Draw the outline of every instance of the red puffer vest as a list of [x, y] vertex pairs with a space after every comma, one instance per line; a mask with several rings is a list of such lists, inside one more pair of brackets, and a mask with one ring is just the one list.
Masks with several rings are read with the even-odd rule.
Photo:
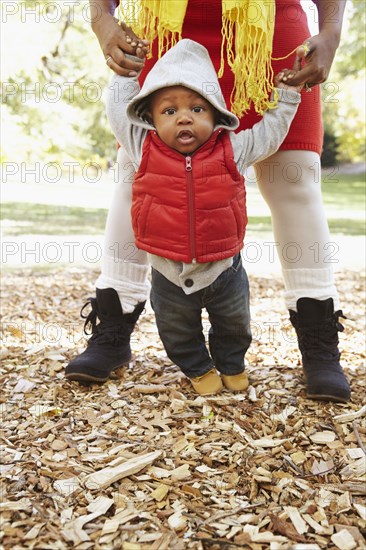
[[228, 132], [217, 130], [209, 140], [190, 156], [185, 156], [170, 148], [162, 142], [155, 132], [148, 132], [143, 148], [141, 165], [134, 178], [131, 216], [137, 247], [146, 251], [172, 260], [190, 263], [195, 260], [201, 263], [221, 260], [235, 255], [241, 250], [247, 221], [244, 179], [238, 172], [234, 159], [233, 151]]

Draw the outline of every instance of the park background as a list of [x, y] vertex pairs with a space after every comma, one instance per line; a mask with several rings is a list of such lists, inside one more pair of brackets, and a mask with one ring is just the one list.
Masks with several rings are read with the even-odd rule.
[[[1, 467], [0, 542], [7, 548], [122, 548], [128, 550], [267, 548], [273, 549], [364, 548], [366, 512], [363, 502], [365, 473], [365, 370], [364, 325], [365, 299], [365, 1], [348, 0], [341, 43], [328, 81], [322, 85], [325, 141], [321, 179], [332, 236], [328, 255], [334, 265], [344, 313], [349, 317], [340, 336], [343, 360], [352, 384], [353, 398], [349, 405], [315, 403], [305, 399], [298, 353], [282, 298], [283, 288], [268, 209], [258, 192], [252, 171], [247, 178], [249, 224], [244, 258], [251, 285], [254, 342], [247, 360], [251, 386], [247, 396], [224, 394], [211, 399], [196, 398], [176, 368], [165, 358], [149, 305], [132, 342], [135, 361], [104, 386], [86, 388], [65, 381], [63, 371], [68, 360], [85, 346], [79, 312], [86, 298], [93, 295], [102, 248], [104, 226], [115, 178], [115, 143], [104, 112], [104, 89], [111, 75], [89, 23], [88, 1], [6, 1], [1, 1], [1, 31], [2, 313], [2, 351], [0, 413], [4, 462]], [[104, 466], [127, 467], [117, 481], [92, 486], [87, 479]], [[316, 8], [311, 0], [303, 0], [313, 35], [317, 32]], [[138, 469], [132, 474], [129, 461]]]
[[[115, 168], [116, 147], [104, 111], [104, 90], [110, 75], [97, 41], [91, 30], [88, 1], [9, 1], [1, 3], [2, 23], [1, 72], [2, 90], [2, 140], [1, 145], [3, 258], [5, 266], [38, 264], [83, 263], [99, 266], [105, 220], [117, 172]], [[322, 157], [324, 199], [332, 234], [359, 236], [364, 234], [365, 98], [365, 2], [347, 0], [342, 39], [329, 80], [322, 85], [325, 145]], [[270, 213], [257, 190], [253, 173], [249, 172], [247, 176], [249, 223], [248, 237], [260, 238], [261, 250], [254, 244], [247, 249], [249, 261], [254, 270], [280, 269], [271, 245], [264, 249], [261, 243], [271, 240]], [[353, 240], [350, 247], [341, 237], [335, 263], [351, 267], [362, 265], [365, 258], [361, 239]], [[307, 12], [311, 33], [317, 33], [317, 12], [312, 0], [302, 2]], [[66, 247], [64, 235], [79, 235]], [[298, 170], [294, 164], [287, 177], [296, 179]], [[44, 236], [54, 235], [53, 245]], [[322, 175], [314, 173], [318, 180]]]

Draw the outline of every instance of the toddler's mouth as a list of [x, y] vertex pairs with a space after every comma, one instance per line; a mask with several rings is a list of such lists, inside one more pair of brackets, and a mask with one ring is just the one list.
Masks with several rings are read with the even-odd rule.
[[185, 130], [180, 132], [179, 133], [177, 137], [178, 141], [184, 144], [188, 144], [191, 143], [194, 139], [193, 133], [189, 131]]

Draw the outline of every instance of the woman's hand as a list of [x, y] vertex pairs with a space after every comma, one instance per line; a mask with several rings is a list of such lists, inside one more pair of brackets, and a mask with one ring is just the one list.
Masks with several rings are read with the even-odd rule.
[[[140, 40], [135, 34], [130, 27], [123, 23], [119, 25], [116, 19], [111, 14], [103, 14], [93, 24], [93, 29], [97, 37], [106, 60], [107, 65], [117, 74], [123, 76], [135, 76], [142, 70], [144, 63], [144, 59], [149, 50], [149, 42], [146, 40]], [[125, 54], [129, 54], [138, 57], [141, 61], [130, 60]]]
[[328, 77], [338, 44], [338, 42], [334, 40], [332, 36], [324, 32], [310, 38], [302, 45], [298, 47], [296, 53], [297, 57], [300, 61], [300, 69], [292, 77], [288, 76], [287, 83], [292, 86], [303, 85], [308, 89], [314, 86], [325, 82]]

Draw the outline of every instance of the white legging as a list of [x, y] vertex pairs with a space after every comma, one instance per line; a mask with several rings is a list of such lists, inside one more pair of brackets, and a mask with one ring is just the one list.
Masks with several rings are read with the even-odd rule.
[[[332, 297], [337, 310], [339, 305], [337, 292], [335, 287], [332, 263], [328, 263], [329, 257], [330, 235], [322, 203], [320, 175], [320, 156], [312, 151], [300, 151], [280, 151], [256, 166], [256, 175], [259, 188], [271, 211], [274, 237], [279, 250], [289, 250], [292, 246], [297, 250], [296, 259], [280, 254], [285, 287], [285, 300], [287, 308], [296, 310], [296, 301], [303, 296], [322, 300]], [[134, 166], [120, 147], [117, 158], [118, 168], [118, 180], [107, 219], [103, 253], [101, 274], [96, 283], [97, 289], [113, 288], [118, 292], [124, 313], [131, 312], [138, 302], [148, 299], [150, 287], [148, 279], [149, 266], [146, 252], [136, 249], [131, 223], [131, 191], [134, 172]]]

